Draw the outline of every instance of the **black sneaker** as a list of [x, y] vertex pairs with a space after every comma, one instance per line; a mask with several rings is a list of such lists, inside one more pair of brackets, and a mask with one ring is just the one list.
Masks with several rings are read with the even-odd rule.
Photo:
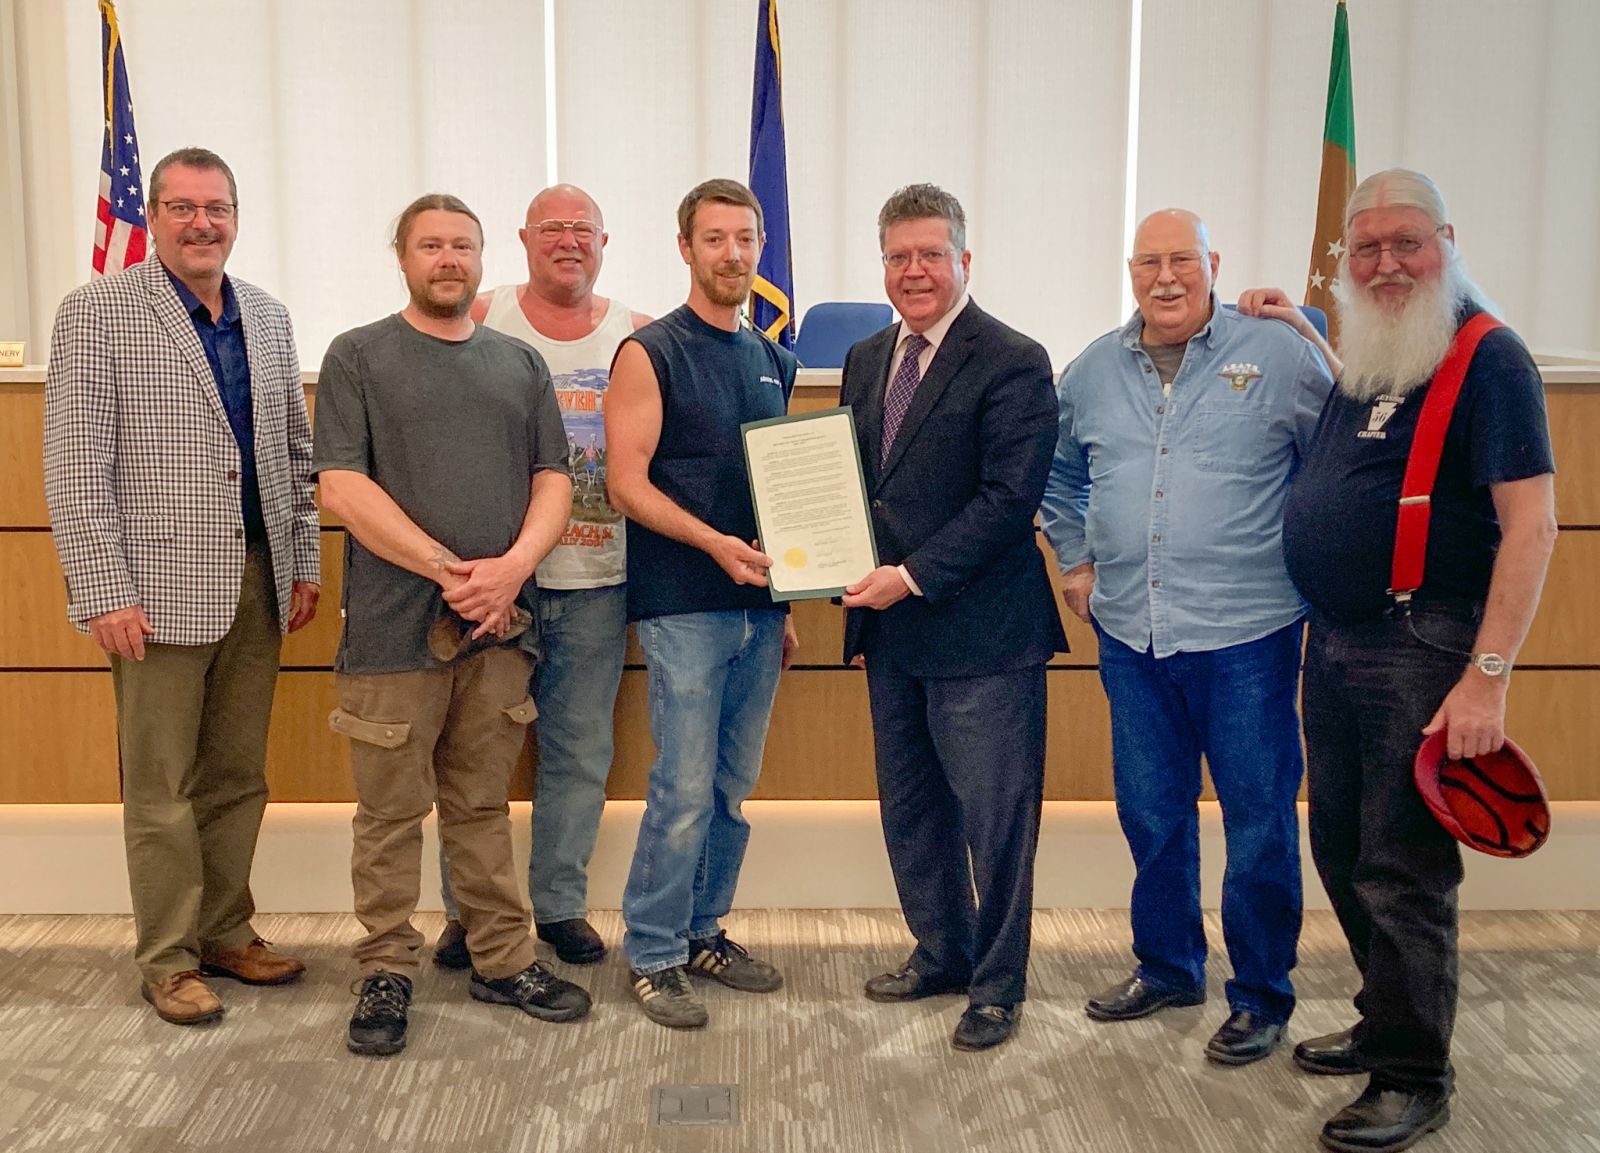
[[360, 981], [358, 1003], [349, 1024], [347, 1046], [351, 1052], [361, 1055], [391, 1055], [400, 1052], [406, 1044], [407, 1015], [412, 989], [411, 981], [400, 975], [385, 971], [379, 971]]
[[629, 969], [633, 993], [645, 1013], [652, 1021], [670, 1028], [688, 1029], [704, 1027], [708, 1021], [707, 1010], [694, 994], [683, 965], [647, 974]]
[[753, 958], [744, 948], [730, 940], [724, 932], [719, 932], [716, 937], [690, 941], [690, 958], [687, 967], [692, 974], [708, 976], [733, 989], [748, 992], [770, 992], [779, 989], [783, 983], [782, 975], [769, 963]]
[[604, 958], [607, 950], [603, 941], [588, 921], [582, 917], [566, 920], [536, 924], [536, 933], [539, 939], [552, 945], [558, 959], [565, 963], [579, 965], [595, 963]]
[[471, 957], [466, 944], [466, 932], [461, 922], [457, 920], [450, 920], [435, 943], [433, 953], [433, 963], [440, 967], [453, 970], [467, 969], [471, 964]]
[[497, 979], [487, 979], [473, 969], [469, 985], [470, 995], [475, 999], [486, 1003], [516, 1006], [535, 1018], [552, 1022], [572, 1021], [590, 1012], [591, 1000], [585, 989], [556, 976], [536, 961], [525, 969], [509, 977]]

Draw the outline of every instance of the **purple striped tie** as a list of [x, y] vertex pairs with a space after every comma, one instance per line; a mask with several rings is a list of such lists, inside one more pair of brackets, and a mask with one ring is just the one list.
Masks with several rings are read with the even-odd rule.
[[920, 353], [931, 344], [922, 334], [914, 333], [905, 338], [904, 355], [890, 384], [885, 401], [883, 425], [880, 453], [880, 465], [886, 461], [921, 379], [919, 363]]

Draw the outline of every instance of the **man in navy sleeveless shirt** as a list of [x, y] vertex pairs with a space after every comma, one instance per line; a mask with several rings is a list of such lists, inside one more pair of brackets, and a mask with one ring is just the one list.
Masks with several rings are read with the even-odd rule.
[[708, 1016], [687, 980], [690, 973], [748, 992], [771, 992], [783, 984], [780, 973], [730, 940], [719, 926], [731, 904], [750, 831], [739, 807], [757, 782], [778, 677], [795, 644], [793, 625], [765, 588], [771, 559], [754, 547], [756, 525], [740, 437], [741, 423], [785, 414], [798, 365], [793, 355], [741, 325], [740, 310], [749, 293], [763, 239], [761, 206], [746, 187], [731, 180], [710, 180], [694, 188], [678, 207], [679, 249], [693, 276], [687, 304], [639, 330], [621, 345], [612, 366], [606, 415], [610, 501], [628, 518], [628, 617], [636, 623], [649, 679], [650, 725], [658, 751], [650, 773], [646, 807], [623, 901], [626, 951], [634, 992], [648, 1018], [671, 1028], [701, 1028]]

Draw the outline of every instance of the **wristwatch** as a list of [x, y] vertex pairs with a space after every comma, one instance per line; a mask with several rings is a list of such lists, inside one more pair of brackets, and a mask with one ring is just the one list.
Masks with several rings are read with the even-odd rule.
[[1488, 677], [1509, 677], [1512, 670], [1512, 663], [1497, 653], [1487, 652], [1470, 654], [1470, 664]]

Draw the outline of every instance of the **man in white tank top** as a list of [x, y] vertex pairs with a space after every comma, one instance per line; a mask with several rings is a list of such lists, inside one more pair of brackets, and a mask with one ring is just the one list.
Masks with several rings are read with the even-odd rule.
[[[587, 193], [571, 185], [556, 185], [535, 195], [518, 234], [527, 253], [529, 280], [480, 294], [471, 310], [473, 320], [532, 345], [548, 363], [563, 417], [574, 484], [571, 514], [561, 541], [536, 571], [541, 655], [534, 682], [539, 763], [533, 813], [529, 889], [538, 937], [552, 944], [561, 961], [579, 964], [599, 961], [606, 947], [586, 918], [587, 868], [595, 843], [613, 751], [613, 709], [622, 671], [626, 638], [625, 521], [607, 502], [604, 404], [611, 361], [620, 342], [652, 319], [593, 292], [608, 239], [599, 207]], [[447, 925], [435, 948], [435, 963], [453, 968], [470, 964], [441, 852]]]

